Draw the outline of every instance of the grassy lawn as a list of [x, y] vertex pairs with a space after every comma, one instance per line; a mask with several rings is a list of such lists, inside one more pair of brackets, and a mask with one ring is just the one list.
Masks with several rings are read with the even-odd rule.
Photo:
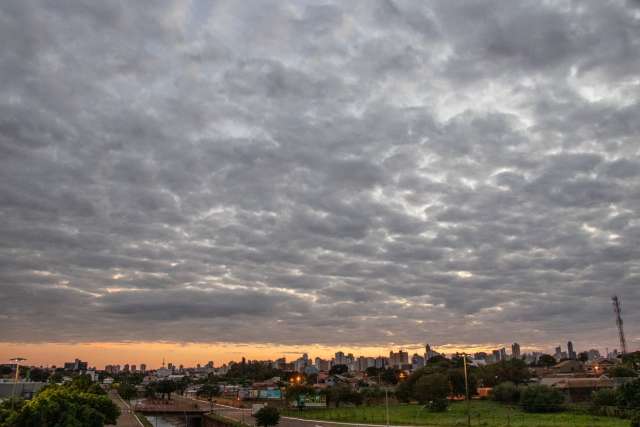
[[[599, 417], [569, 411], [549, 414], [531, 414], [490, 401], [471, 401], [471, 421], [473, 426], [480, 426], [493, 427], [509, 425], [513, 427], [629, 427], [629, 421], [615, 418]], [[466, 426], [467, 419], [465, 410], [466, 406], [462, 401], [450, 405], [448, 411], [443, 413], [433, 413], [421, 409], [420, 405], [398, 405], [390, 407], [390, 423], [398, 425], [449, 426]], [[353, 407], [333, 409], [313, 409], [301, 411], [290, 410], [282, 414], [296, 417], [329, 421], [356, 422], [378, 424], [385, 424], [385, 409], [383, 405], [373, 407]]]

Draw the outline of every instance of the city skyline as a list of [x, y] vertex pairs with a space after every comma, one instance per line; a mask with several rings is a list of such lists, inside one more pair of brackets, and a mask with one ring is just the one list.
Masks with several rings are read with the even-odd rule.
[[[356, 356], [375, 357], [388, 357], [390, 351], [401, 350], [406, 351], [409, 355], [425, 353], [425, 344], [419, 344], [383, 348], [369, 347], [330, 347], [312, 346], [268, 347], [259, 344], [253, 345], [249, 344], [239, 347], [224, 345], [199, 344], [151, 343], [101, 343], [97, 344], [58, 344], [55, 350], [44, 353], [35, 345], [13, 344], [0, 350], [0, 358], [8, 360], [18, 354], [27, 359], [27, 366], [60, 366], [75, 358], [89, 362], [90, 366], [101, 369], [107, 365], [144, 365], [149, 369], [156, 369], [171, 362], [175, 366], [195, 367], [197, 364], [204, 365], [212, 360], [216, 367], [231, 362], [238, 362], [242, 360], [268, 360], [275, 361], [283, 356], [290, 362], [306, 353], [311, 358], [320, 357], [331, 361], [337, 351]], [[430, 345], [430, 350], [446, 355], [461, 353], [474, 354], [484, 352], [490, 355], [492, 351], [497, 351], [501, 348], [511, 348], [510, 355], [514, 354], [512, 344], [517, 344], [521, 354], [540, 353], [555, 356], [553, 349], [527, 346], [516, 343], [497, 343], [489, 347], [482, 346], [468, 347], [436, 346]], [[576, 346], [580, 352], [596, 349], [601, 351], [606, 356], [608, 351], [616, 351], [615, 347], [610, 348], [597, 345]], [[558, 345], [566, 348], [566, 343]]]
[[640, 2], [629, 0], [478, 2], [433, 1], [166, 1], [151, 7], [135, 2], [52, 2], [37, 1], [0, 3], [0, 241], [0, 357], [100, 360], [138, 351], [150, 366], [170, 349], [192, 363], [210, 348], [223, 355], [245, 352], [277, 356], [279, 349], [391, 349], [428, 342], [445, 349], [510, 347], [513, 342], [552, 351], [556, 345], [598, 343], [601, 349], [620, 346], [611, 296], [619, 295], [629, 350], [640, 348], [640, 81], [636, 72], [640, 69]]

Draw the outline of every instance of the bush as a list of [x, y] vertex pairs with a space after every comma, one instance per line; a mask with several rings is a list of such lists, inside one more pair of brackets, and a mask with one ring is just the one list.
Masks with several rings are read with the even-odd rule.
[[520, 400], [520, 404], [525, 412], [554, 412], [562, 410], [562, 405], [565, 399], [561, 392], [550, 387], [542, 385], [532, 385], [522, 389]]
[[428, 409], [432, 412], [442, 412], [446, 411], [449, 401], [445, 398], [443, 399], [438, 399], [431, 401], [428, 405]]
[[591, 402], [593, 406], [599, 407], [610, 406], [616, 406], [618, 402], [618, 393], [613, 389], [601, 389], [603, 390], [594, 391], [592, 394], [592, 398]]
[[591, 399], [591, 405], [589, 410], [593, 415], [614, 416], [619, 412], [616, 406], [618, 402], [618, 393], [612, 389], [601, 389], [603, 390], [593, 391]]
[[276, 426], [280, 419], [280, 415], [278, 409], [274, 407], [269, 406], [265, 406], [256, 412], [255, 416], [257, 425], [267, 427], [272, 426]]
[[630, 418], [630, 427], [640, 427], [640, 411], [634, 411]]
[[510, 404], [518, 402], [520, 398], [520, 390], [514, 383], [510, 382], [503, 382], [494, 387], [491, 393], [491, 398], [495, 401], [506, 403]]
[[636, 380], [625, 384], [619, 388], [618, 401], [618, 406], [623, 409], [635, 409], [640, 408], [640, 380]]

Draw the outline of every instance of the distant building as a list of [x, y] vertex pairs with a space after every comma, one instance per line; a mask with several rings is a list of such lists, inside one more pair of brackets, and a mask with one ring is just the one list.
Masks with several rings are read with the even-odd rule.
[[388, 358], [381, 356], [379, 356], [375, 358], [375, 362], [374, 366], [379, 369], [385, 368], [389, 365], [389, 361]]
[[565, 360], [557, 364], [551, 368], [552, 372], [556, 374], [566, 374], [579, 373], [584, 372], [584, 367], [583, 363], [574, 359], [573, 360], [569, 359], [570, 360]]
[[601, 358], [601, 356], [598, 350], [596, 349], [591, 349], [587, 351], [588, 359], [590, 361], [597, 360]]
[[500, 352], [500, 361], [504, 361], [508, 359], [507, 358], [506, 347], [505, 349], [504, 347], [499, 350]]
[[330, 367], [330, 362], [319, 357], [316, 357], [314, 361], [314, 366], [320, 371], [329, 371]]
[[416, 353], [412, 356], [411, 361], [412, 370], [416, 370], [421, 368], [425, 366], [425, 358]]
[[9, 398], [13, 395], [26, 399], [31, 399], [36, 392], [47, 384], [44, 382], [33, 382], [21, 381], [14, 383], [13, 381], [9, 382], [4, 382], [0, 382], [0, 401]]
[[438, 355], [438, 353], [433, 350], [430, 346], [429, 344], [425, 344], [425, 353], [424, 357], [425, 359], [425, 363], [430, 359]]
[[140, 372], [144, 374], [146, 371], [146, 364], [142, 363], [141, 365], [140, 363]]
[[72, 371], [77, 372], [86, 371], [88, 367], [88, 362], [84, 362], [79, 359], [75, 359], [75, 361], [73, 362], [66, 362], [64, 365], [64, 370], [67, 371]]
[[574, 350], [572, 341], [568, 341], [567, 346], [568, 359], [575, 360], [577, 359], [577, 355], [575, 351]]
[[562, 360], [563, 358], [563, 353], [561, 349], [561, 346], [559, 346], [555, 348], [554, 358], [558, 361]]
[[409, 365], [409, 359], [408, 352], [401, 350], [397, 352], [390, 351], [389, 361], [389, 365], [393, 367], [399, 368], [405, 365]]
[[519, 359], [521, 358], [521, 354], [520, 347], [519, 343], [515, 342], [512, 345], [512, 359]]

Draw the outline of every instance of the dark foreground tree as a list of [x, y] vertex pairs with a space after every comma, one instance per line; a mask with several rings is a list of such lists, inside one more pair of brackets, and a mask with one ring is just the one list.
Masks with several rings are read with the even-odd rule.
[[256, 412], [255, 416], [257, 425], [265, 427], [275, 426], [279, 424], [280, 415], [278, 409], [274, 407], [269, 406], [265, 406]]
[[450, 386], [448, 377], [444, 374], [430, 374], [428, 375], [424, 375], [418, 379], [414, 386], [414, 397], [422, 404], [429, 404], [430, 409], [434, 411], [442, 411], [446, 409], [447, 405], [447, 397], [450, 392]]
[[523, 388], [520, 394], [520, 404], [523, 409], [528, 412], [556, 412], [562, 410], [562, 405], [564, 401], [564, 395], [559, 391], [550, 387], [542, 385], [531, 385]]
[[619, 388], [618, 400], [618, 404], [622, 409], [640, 410], [640, 380], [636, 380], [625, 384]]
[[520, 390], [514, 383], [510, 382], [503, 382], [494, 387], [491, 392], [491, 398], [496, 401], [509, 404], [517, 403], [520, 398]]
[[52, 426], [87, 427], [102, 427], [106, 424], [115, 424], [120, 412], [116, 405], [106, 396], [83, 392], [71, 387], [59, 386], [49, 386], [38, 393], [34, 399], [25, 403], [19, 410], [15, 412], [5, 421], [4, 426], [17, 427]]

